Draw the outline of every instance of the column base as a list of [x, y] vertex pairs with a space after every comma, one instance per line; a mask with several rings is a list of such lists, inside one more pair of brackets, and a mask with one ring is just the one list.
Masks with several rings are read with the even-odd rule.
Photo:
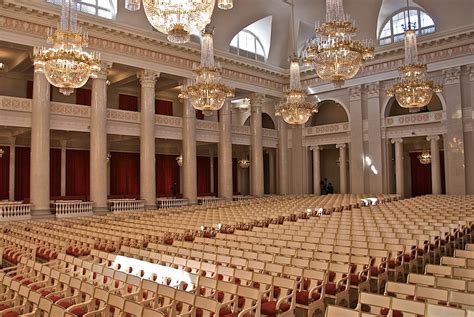
[[145, 205], [144, 208], [146, 210], [157, 210], [157, 205]]
[[93, 213], [96, 214], [107, 214], [109, 211], [108, 207], [93, 207]]
[[31, 210], [31, 218], [32, 220], [41, 219], [54, 219], [55, 217], [55, 216], [51, 211], [50, 209], [45, 209], [39, 210], [41, 209], [37, 209], [35, 210]]

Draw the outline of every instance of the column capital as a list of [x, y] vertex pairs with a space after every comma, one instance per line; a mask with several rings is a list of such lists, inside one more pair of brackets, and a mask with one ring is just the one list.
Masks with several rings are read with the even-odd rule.
[[61, 148], [65, 148], [67, 144], [67, 140], [63, 140], [65, 139], [59, 141], [60, 143]]
[[357, 100], [361, 99], [361, 92], [362, 90], [360, 85], [355, 86], [351, 87], [348, 88], [350, 97], [350, 100]]
[[430, 142], [433, 141], [438, 141], [440, 140], [440, 136], [438, 135], [430, 135], [426, 137], [426, 140]]
[[469, 65], [467, 67], [469, 76], [469, 80], [472, 81], [474, 81], [474, 64]]
[[96, 73], [96, 77], [94, 78], [99, 79], [105, 80], [107, 79], [108, 71], [112, 66], [112, 62], [102, 61], [101, 60], [100, 66], [100, 70]]
[[376, 82], [372, 83], [366, 85], [367, 89], [368, 97], [370, 98], [374, 98], [379, 97], [380, 93], [380, 84], [379, 82]]
[[155, 88], [155, 84], [157, 79], [160, 75], [160, 73], [158, 72], [147, 70], [142, 70], [137, 73], [137, 78], [139, 78], [141, 86], [147, 88]]
[[15, 136], [11, 136], [7, 139], [9, 139], [10, 146], [15, 146], [16, 142], [16, 138]]
[[391, 139], [391, 143], [393, 144], [398, 143], [403, 143], [403, 138], [393, 138], [395, 139]]
[[442, 75], [443, 73], [443, 80], [445, 85], [456, 84], [460, 83], [461, 68], [459, 67], [454, 67], [452, 68], [451, 68], [443, 70]]
[[337, 144], [336, 147], [337, 149], [341, 149], [342, 147], [342, 149], [346, 148], [347, 144], [346, 146], [346, 143], [340, 143], [342, 144]]
[[310, 149], [312, 151], [318, 151], [323, 150], [321, 149], [323, 148], [318, 145], [314, 146], [311, 146]]
[[265, 99], [265, 95], [260, 93], [253, 93], [250, 98], [251, 100], [251, 108], [260, 107], [262, 107], [262, 105]]

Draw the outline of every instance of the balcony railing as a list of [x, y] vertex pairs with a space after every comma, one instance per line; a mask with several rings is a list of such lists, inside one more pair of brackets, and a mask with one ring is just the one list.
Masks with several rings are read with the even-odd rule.
[[234, 195], [233, 198], [234, 201], [243, 201], [250, 200], [255, 198], [254, 196], [246, 195]]
[[108, 200], [109, 206], [109, 210], [113, 212], [123, 212], [138, 211], [142, 211], [144, 210], [145, 202], [144, 200], [126, 199], [111, 199], [113, 200]]
[[71, 201], [57, 201], [52, 204], [57, 218], [65, 218], [81, 216], [91, 216], [93, 213], [93, 202]]
[[187, 206], [188, 204], [188, 200], [186, 199], [182, 199], [164, 198], [161, 198], [157, 199], [157, 205], [159, 209], [163, 209], [170, 208]]
[[198, 197], [198, 204], [203, 205], [213, 205], [223, 201], [225, 200], [222, 198], [217, 197], [213, 196], [205, 196], [203, 197]]
[[31, 219], [31, 204], [25, 204], [17, 202], [13, 202], [11, 203], [4, 203], [0, 204], [0, 217], [1, 215], [0, 221], [4, 222], [7, 221], [28, 220]]

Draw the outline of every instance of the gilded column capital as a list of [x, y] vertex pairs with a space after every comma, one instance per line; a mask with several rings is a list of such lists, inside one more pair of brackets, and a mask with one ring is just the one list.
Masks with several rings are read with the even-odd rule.
[[262, 107], [263, 103], [265, 100], [265, 95], [260, 93], [255, 93], [250, 96], [251, 103], [251, 108], [258, 107]]
[[137, 73], [137, 77], [139, 78], [141, 86], [147, 88], [155, 88], [155, 84], [158, 77], [159, 77], [160, 73], [148, 70], [143, 70]]
[[107, 61], [101, 61], [100, 66], [100, 70], [94, 75], [96, 75], [95, 77], [96, 79], [107, 80], [108, 70], [112, 67], [112, 63]]

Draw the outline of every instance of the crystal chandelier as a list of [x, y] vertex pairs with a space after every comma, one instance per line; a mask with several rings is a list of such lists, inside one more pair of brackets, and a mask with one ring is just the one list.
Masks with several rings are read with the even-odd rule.
[[214, 64], [213, 39], [212, 30], [206, 29], [202, 36], [201, 47], [201, 64], [198, 66], [193, 68], [195, 79], [193, 84], [185, 86], [179, 95], [179, 98], [189, 100], [194, 108], [209, 114], [209, 112], [221, 109], [227, 98], [234, 96], [234, 90], [220, 82], [221, 80], [222, 69]]
[[179, 167], [182, 167], [183, 165], [183, 157], [181, 153], [177, 158], [176, 156], [176, 160]]
[[238, 161], [238, 163], [240, 168], [245, 169], [249, 168], [250, 167], [250, 163], [249, 159], [245, 158], [243, 158]]
[[76, 0], [63, 0], [62, 4], [61, 23], [56, 31], [49, 29], [47, 42], [53, 46], [53, 48], [35, 47], [34, 52], [34, 57], [35, 71], [40, 71], [44, 73], [49, 83], [58, 88], [61, 93], [65, 95], [70, 95], [76, 88], [80, 88], [87, 82], [90, 77], [94, 78], [100, 69], [99, 54], [95, 52], [89, 53], [82, 50], [88, 46], [88, 35], [81, 30], [77, 24], [77, 5]]
[[218, 0], [218, 8], [224, 10], [229, 10], [233, 8], [233, 0]]
[[[300, 125], [306, 123], [313, 113], [317, 112], [317, 105], [313, 103], [306, 101], [307, 94], [302, 88], [300, 77], [300, 71], [299, 60], [296, 54], [291, 58], [290, 67], [290, 85], [289, 89], [285, 90], [284, 93], [285, 100], [281, 103], [275, 106], [275, 116], [281, 116], [286, 123], [294, 125]], [[291, 19], [293, 38], [293, 48], [296, 52], [296, 37], [294, 25], [294, 1], [291, 4]]]
[[427, 65], [418, 62], [417, 44], [415, 27], [416, 27], [415, 23], [410, 23], [410, 18], [408, 15], [408, 20], [407, 27], [405, 27], [405, 61], [403, 65], [398, 68], [400, 77], [397, 83], [391, 88], [387, 90], [387, 95], [391, 97], [394, 96], [401, 107], [410, 109], [410, 111], [415, 112], [421, 108], [427, 106], [431, 100], [434, 92], [442, 92], [442, 86], [428, 79], [427, 70]]
[[350, 16], [344, 13], [342, 0], [326, 0], [326, 22], [321, 25], [318, 22], [315, 30], [317, 38], [310, 43], [306, 49], [306, 55], [304, 59], [305, 64], [314, 65], [317, 75], [324, 80], [332, 81], [338, 87], [342, 86], [345, 80], [353, 78], [358, 72], [364, 61], [373, 58], [374, 49], [369, 41], [361, 42], [352, 39], [356, 32], [356, 28], [354, 22], [350, 20]]
[[[143, 0], [144, 10], [148, 20], [152, 26], [160, 32], [166, 34], [169, 42], [180, 44], [190, 41], [190, 33], [198, 33], [202, 31], [206, 25], [210, 23], [215, 4], [215, 0]], [[129, 2], [136, 2], [140, 2], [129, 0]], [[136, 5], [131, 7], [136, 9]]]
[[424, 151], [426, 152], [423, 152], [419, 155], [417, 157], [420, 163], [424, 165], [430, 164], [431, 162], [431, 156], [430, 152]]

